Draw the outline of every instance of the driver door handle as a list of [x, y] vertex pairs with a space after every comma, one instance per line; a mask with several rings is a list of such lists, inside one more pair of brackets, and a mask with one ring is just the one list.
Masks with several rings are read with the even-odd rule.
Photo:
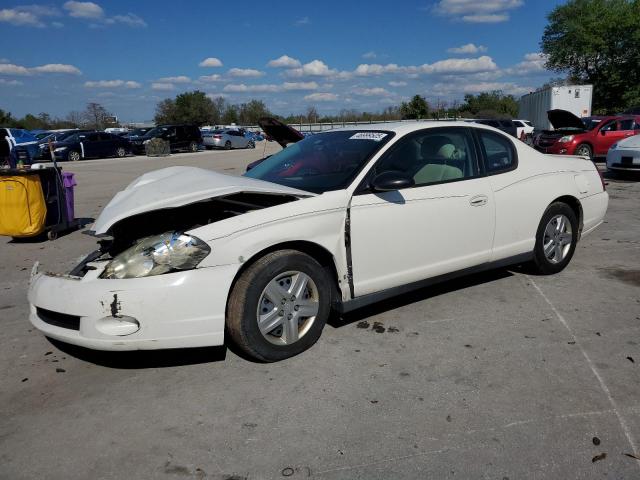
[[471, 206], [481, 206], [486, 205], [488, 201], [488, 197], [485, 195], [477, 195], [473, 197], [472, 197], [469, 202], [470, 202]]

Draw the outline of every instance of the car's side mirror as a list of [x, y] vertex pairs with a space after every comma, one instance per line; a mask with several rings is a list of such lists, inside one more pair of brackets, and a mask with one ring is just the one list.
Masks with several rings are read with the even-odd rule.
[[370, 183], [371, 189], [375, 192], [395, 191], [406, 188], [413, 187], [415, 183], [414, 179], [403, 172], [393, 170], [389, 171], [383, 172], [375, 176]]
[[606, 132], [606, 130], [601, 130], [600, 133], [602, 136], [605, 136]]

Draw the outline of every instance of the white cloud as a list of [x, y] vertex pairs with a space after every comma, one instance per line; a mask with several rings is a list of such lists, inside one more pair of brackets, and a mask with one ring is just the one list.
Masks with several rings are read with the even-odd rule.
[[498, 23], [507, 21], [510, 18], [508, 13], [504, 13], [500, 14], [484, 14], [464, 15], [462, 18], [463, 21], [469, 23]]
[[104, 17], [104, 10], [98, 4], [91, 2], [82, 2], [70, 0], [63, 4], [63, 8], [68, 11], [70, 16], [77, 18], [83, 18], [96, 19]]
[[0, 74], [15, 75], [29, 75], [32, 73], [26, 67], [8, 63], [0, 64]]
[[423, 66], [426, 73], [472, 73], [496, 70], [497, 66], [490, 56], [482, 56], [477, 58], [448, 59], [439, 61], [427, 66]]
[[380, 96], [384, 97], [392, 94], [384, 88], [380, 87], [374, 87], [372, 88], [362, 88], [354, 89], [353, 92], [354, 94], [362, 96]]
[[438, 61], [431, 64], [425, 64], [418, 66], [400, 66], [396, 64], [389, 64], [385, 65], [375, 64], [362, 64], [357, 67], [353, 73], [357, 76], [377, 76], [385, 74], [404, 74], [411, 78], [415, 78], [421, 74], [455, 74], [484, 72], [497, 70], [497, 66], [490, 56], [482, 56], [477, 58], [470, 58], [448, 59]]
[[338, 95], [331, 93], [314, 93], [305, 96], [304, 99], [305, 100], [309, 101], [326, 102], [334, 101], [338, 99]]
[[118, 79], [116, 80], [111, 80], [89, 81], [85, 82], [84, 85], [87, 88], [125, 88], [132, 89], [141, 87], [141, 84], [135, 81], [127, 81]]
[[114, 24], [118, 23], [126, 25], [132, 27], [143, 27], [143, 28], [148, 26], [146, 22], [142, 18], [135, 14], [131, 13], [128, 13], [124, 15], [116, 15], [105, 20], [105, 23], [110, 24]]
[[200, 68], [201, 67], [219, 67], [223, 66], [223, 64], [218, 58], [212, 57], [208, 57], [199, 63]]
[[489, 91], [500, 90], [507, 94], [518, 96], [529, 92], [536, 89], [528, 86], [522, 86], [512, 82], [466, 82], [457, 82], [437, 83], [431, 86], [430, 91], [431, 95], [454, 96], [458, 97], [464, 94], [476, 94]]
[[30, 70], [37, 73], [60, 73], [77, 75], [81, 75], [82, 73], [78, 68], [72, 65], [64, 64], [48, 64], [44, 65], [31, 68]]
[[393, 87], [402, 87], [407, 85], [407, 82], [403, 81], [389, 81], [388, 84]]
[[254, 69], [231, 68], [227, 73], [230, 77], [259, 77], [264, 75], [264, 72]]
[[318, 88], [318, 84], [313, 81], [309, 82], [285, 82], [282, 86], [283, 90], [288, 91], [294, 91], [315, 90]]
[[454, 47], [447, 49], [447, 52], [457, 54], [475, 54], [488, 51], [486, 47], [482, 45], [477, 45], [477, 46], [473, 43], [469, 43], [458, 47]]
[[524, 55], [524, 60], [516, 65], [505, 70], [505, 74], [516, 75], [528, 75], [547, 72], [545, 65], [547, 60], [547, 56], [541, 53], [529, 53]]
[[64, 26], [64, 24], [60, 22], [56, 21], [55, 21], [51, 23], [52, 26], [56, 28], [63, 28]]
[[37, 16], [33, 13], [16, 9], [0, 9], [0, 22], [7, 23], [16, 26], [22, 26], [43, 27], [44, 25]]
[[0, 85], [15, 86], [21, 85], [24, 83], [18, 80], [8, 80], [0, 78]]
[[364, 53], [362, 56], [362, 58], [369, 59], [374, 59], [378, 56], [377, 55], [375, 51], [371, 51]]
[[441, 15], [448, 16], [454, 19], [470, 23], [494, 23], [506, 21], [510, 18], [507, 11], [520, 7], [524, 4], [524, 0], [483, 0], [482, 2], [475, 0], [440, 0], [434, 7], [435, 12]]
[[152, 90], [163, 91], [169, 91], [174, 89], [175, 87], [173, 83], [167, 82], [153, 82], [151, 86]]
[[214, 100], [218, 99], [219, 98], [224, 98], [228, 97], [228, 95], [221, 93], [207, 93], [206, 95], [209, 99]]
[[272, 60], [268, 62], [267, 66], [275, 68], [297, 68], [301, 66], [301, 62], [298, 60], [287, 55], [282, 55], [281, 57]]
[[227, 84], [223, 89], [223, 91], [233, 93], [243, 93], [245, 92], [252, 93], [277, 92], [279, 89], [278, 85], [270, 84], [244, 85], [246, 84]]
[[76, 66], [65, 64], [48, 64], [29, 68], [24, 66], [7, 63], [0, 63], [0, 74], [25, 76], [35, 74], [39, 74], [58, 73], [79, 75], [82, 73]]
[[294, 25], [299, 27], [307, 25], [311, 23], [311, 22], [308, 16], [306, 16], [299, 19], [294, 22]]
[[188, 76], [180, 75], [181, 76], [165, 77], [158, 79], [158, 82], [175, 83], [189, 83], [192, 81], [191, 80]]
[[223, 80], [221, 75], [217, 74], [211, 74], [213, 75], [204, 76], [200, 76], [199, 79], [200, 81], [209, 83], [210, 82], [218, 82]]
[[287, 71], [288, 75], [293, 77], [314, 76], [329, 76], [333, 75], [337, 73], [337, 71], [329, 68], [325, 63], [320, 60], [316, 59], [306, 64], [299, 68], [292, 69]]

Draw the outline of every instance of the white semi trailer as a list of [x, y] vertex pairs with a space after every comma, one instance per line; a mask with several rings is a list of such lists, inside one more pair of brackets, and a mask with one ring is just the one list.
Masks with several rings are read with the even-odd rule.
[[519, 101], [519, 119], [523, 119], [530, 120], [537, 129], [544, 130], [550, 130], [552, 127], [547, 118], [547, 111], [557, 109], [566, 110], [579, 117], [586, 117], [591, 116], [592, 95], [593, 85], [570, 85], [568, 86], [548, 87], [538, 91], [532, 92], [521, 97]]

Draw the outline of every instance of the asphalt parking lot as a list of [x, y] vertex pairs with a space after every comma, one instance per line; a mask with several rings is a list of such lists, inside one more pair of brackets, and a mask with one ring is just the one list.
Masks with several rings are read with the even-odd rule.
[[[0, 238], [0, 478], [108, 479], [149, 478], [269, 479], [276, 478], [364, 479], [426, 478], [549, 479], [588, 478], [639, 479], [640, 417], [640, 182], [609, 178], [610, 205], [605, 224], [581, 242], [569, 267], [558, 276], [532, 277], [517, 269], [495, 271], [425, 289], [331, 320], [318, 344], [303, 355], [275, 364], [255, 364], [224, 348], [154, 352], [98, 353], [51, 343], [28, 324], [26, 290], [31, 265], [38, 259], [46, 270], [65, 271], [94, 246], [94, 239], [77, 231], [50, 242], [13, 242]], [[76, 214], [94, 218], [113, 195], [142, 173], [169, 165], [191, 165], [239, 175], [247, 163], [262, 156], [263, 144], [254, 150], [200, 152], [161, 158], [104, 159], [63, 165], [77, 177]], [[266, 151], [280, 149], [271, 143]]]

